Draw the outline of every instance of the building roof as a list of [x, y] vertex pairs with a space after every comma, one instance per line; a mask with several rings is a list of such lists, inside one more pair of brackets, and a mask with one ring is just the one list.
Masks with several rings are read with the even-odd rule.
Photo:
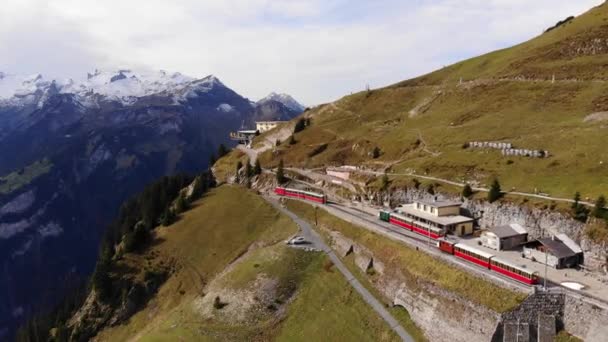
[[575, 253], [581, 253], [583, 252], [579, 245], [577, 244], [566, 235], [564, 234], [557, 234], [556, 237], [562, 242], [571, 250]]
[[423, 200], [419, 200], [418, 203], [425, 204], [433, 207], [440, 208], [446, 207], [461, 206], [463, 202], [455, 201], [435, 200], [429, 200], [431, 201]]
[[470, 222], [475, 221], [471, 218], [459, 215], [441, 216], [437, 216], [418, 210], [414, 208], [414, 204], [401, 205], [400, 212], [412, 215], [441, 225], [452, 225], [462, 223]]
[[243, 134], [256, 134], [257, 132], [257, 130], [240, 130], [236, 133]]
[[578, 253], [572, 250], [565, 244], [561, 241], [557, 239], [549, 238], [543, 238], [538, 240], [537, 241], [549, 250], [549, 252], [559, 258], [563, 258], [573, 256], [580, 253]]
[[511, 225], [506, 225], [494, 227], [489, 229], [489, 233], [490, 232], [494, 234], [500, 238], [505, 238], [522, 235], [527, 234], [527, 232], [521, 225], [517, 224], [509, 224]]

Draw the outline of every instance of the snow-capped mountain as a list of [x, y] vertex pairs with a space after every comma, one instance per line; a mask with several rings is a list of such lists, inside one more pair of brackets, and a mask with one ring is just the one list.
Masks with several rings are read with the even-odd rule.
[[283, 93], [279, 94], [272, 92], [267, 96], [256, 103], [261, 104], [265, 103], [269, 101], [273, 101], [280, 102], [288, 108], [296, 112], [302, 112], [305, 110], [305, 106], [304, 106], [297, 101], [291, 96], [287, 94]]
[[162, 71], [151, 73], [137, 73], [130, 70], [121, 70], [110, 72], [97, 70], [93, 73], [88, 73], [86, 77], [80, 80], [68, 79], [63, 80], [45, 79], [41, 74], [27, 75], [19, 75], [0, 73], [0, 104], [17, 106], [22, 105], [34, 104], [43, 105], [39, 102], [47, 99], [49, 92], [63, 94], [73, 94], [80, 103], [86, 106], [98, 105], [98, 99], [118, 101], [124, 104], [132, 104], [134, 99], [157, 94], [171, 95], [177, 103], [187, 97], [191, 97], [198, 93], [207, 91], [216, 86], [225, 87], [217, 77], [211, 75], [201, 79], [197, 79], [178, 73], [169, 73]]

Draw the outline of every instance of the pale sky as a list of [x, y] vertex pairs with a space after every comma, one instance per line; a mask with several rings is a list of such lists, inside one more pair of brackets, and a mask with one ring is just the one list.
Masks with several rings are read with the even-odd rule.
[[11, 73], [40, 73], [50, 78], [80, 78], [96, 69], [111, 70], [119, 68], [165, 70], [200, 77], [213, 74], [243, 96], [256, 100], [273, 91], [289, 93], [307, 106], [333, 100], [369, 85], [374, 88], [417, 76], [463, 59], [518, 43], [540, 34], [544, 29], [569, 16], [583, 13], [604, 0], [302, 0], [47, 0], [2, 0], [0, 7], [0, 71]]

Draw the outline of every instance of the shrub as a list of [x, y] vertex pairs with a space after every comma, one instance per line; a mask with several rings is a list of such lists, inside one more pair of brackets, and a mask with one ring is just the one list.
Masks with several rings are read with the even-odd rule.
[[295, 145], [297, 142], [294, 136], [295, 135], [291, 135], [289, 139], [289, 144], [291, 145]]
[[515, 164], [514, 163], [514, 161], [512, 160], [507, 160], [506, 164], [509, 165]]
[[189, 209], [189, 205], [188, 202], [183, 194], [180, 194], [177, 199], [176, 201], [175, 208], [176, 214], [178, 214], [184, 212]]
[[462, 197], [465, 198], [470, 198], [474, 193], [472, 188], [469, 184], [465, 184], [465, 185], [462, 191]]
[[275, 143], [275, 147], [276, 145], [277, 147], [281, 145], [281, 143], [280, 139], [276, 139]]
[[217, 159], [214, 153], [212, 153], [209, 158], [209, 165], [210, 167], [214, 165], [216, 163]]
[[174, 211], [169, 208], [166, 208], [161, 219], [161, 224], [166, 227], [169, 226], [175, 222], [177, 217]]
[[126, 234], [125, 239], [125, 252], [134, 252], [140, 249], [147, 244], [150, 238], [150, 233], [145, 224], [141, 223], [136, 224], [134, 230]]
[[253, 169], [252, 169], [250, 160], [248, 159], [246, 163], [245, 164], [245, 175], [248, 179], [249, 178], [253, 176]]
[[490, 188], [490, 190], [488, 194], [488, 200], [491, 204], [492, 203], [500, 199], [503, 195], [500, 184], [497, 179], [495, 179], [492, 184]]
[[256, 159], [255, 165], [253, 170], [253, 174], [256, 175], [260, 175], [262, 172], [262, 168], [259, 159]]
[[381, 152], [380, 148], [376, 146], [376, 148], [375, 146], [372, 152], [372, 157], [375, 159], [379, 158], [381, 154]]
[[415, 178], [414, 178], [412, 182], [413, 182], [413, 185], [415, 189], [419, 189], [421, 183]]
[[462, 146], [462, 149], [468, 149], [470, 147], [470, 143], [469, 142], [465, 142]]
[[308, 157], [312, 158], [313, 157], [323, 152], [327, 149], [328, 145], [329, 144], [323, 144], [318, 146], [310, 152], [308, 153]]
[[390, 183], [389, 179], [386, 173], [382, 176], [381, 183], [381, 189], [382, 191], [386, 191], [387, 190]]
[[282, 184], [286, 182], [286, 179], [284, 175], [284, 169], [283, 171], [284, 165], [282, 158], [279, 162], [279, 163], [276, 174], [277, 182], [280, 184]]
[[597, 218], [603, 218], [605, 215], [606, 200], [605, 196], [601, 195], [602, 196], [599, 196], [595, 203], [595, 206], [592, 212], [592, 215]]
[[306, 126], [306, 123], [304, 119], [302, 118], [300, 118], [297, 122], [295, 126], [294, 125], [294, 130], [293, 132], [294, 134], [300, 132], [304, 130]]
[[214, 300], [213, 306], [214, 308], [219, 310], [224, 308], [224, 307], [228, 305], [229, 304], [221, 302], [221, 300], [219, 296], [216, 296]]
[[227, 147], [223, 144], [220, 144], [218, 148], [218, 154], [217, 158], [219, 159], [221, 158], [230, 152], [230, 150], [226, 148]]
[[435, 188], [433, 184], [429, 184], [427, 188], [427, 192], [432, 195], [435, 195]]

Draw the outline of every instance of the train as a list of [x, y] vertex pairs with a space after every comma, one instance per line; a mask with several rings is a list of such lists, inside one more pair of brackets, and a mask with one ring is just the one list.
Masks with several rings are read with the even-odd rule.
[[322, 204], [327, 204], [327, 196], [322, 193], [318, 193], [314, 192], [301, 190], [297, 189], [280, 187], [275, 187], [275, 194], [282, 196], [290, 197], [295, 198], [302, 199]]
[[412, 220], [401, 215], [395, 213], [391, 213], [387, 211], [380, 211], [380, 219], [382, 220], [414, 232], [421, 235], [431, 238], [435, 240], [445, 236], [445, 232], [441, 229], [433, 227], [421, 227], [416, 225]]
[[[433, 227], [423, 227], [419, 226], [412, 220], [402, 215], [384, 210], [379, 211], [379, 219], [405, 229], [426, 237], [434, 241], [434, 246], [443, 252], [476, 265], [510, 278], [525, 284], [532, 285], [538, 284], [540, 280], [538, 272], [528, 270], [501, 259], [492, 254], [464, 244], [452, 242], [447, 240], [445, 232], [441, 229]], [[280, 187], [275, 187], [275, 194], [283, 196], [306, 200], [321, 204], [327, 204], [327, 197], [322, 193], [313, 192], [290, 188]]]
[[464, 244], [452, 242], [445, 238], [445, 232], [436, 228], [425, 228], [416, 226], [412, 220], [401, 215], [384, 210], [380, 210], [379, 219], [426, 237], [433, 239], [437, 248], [443, 252], [476, 265], [523, 283], [530, 285], [534, 285], [539, 283], [540, 279], [538, 272], [528, 270], [501, 259], [492, 254]]

